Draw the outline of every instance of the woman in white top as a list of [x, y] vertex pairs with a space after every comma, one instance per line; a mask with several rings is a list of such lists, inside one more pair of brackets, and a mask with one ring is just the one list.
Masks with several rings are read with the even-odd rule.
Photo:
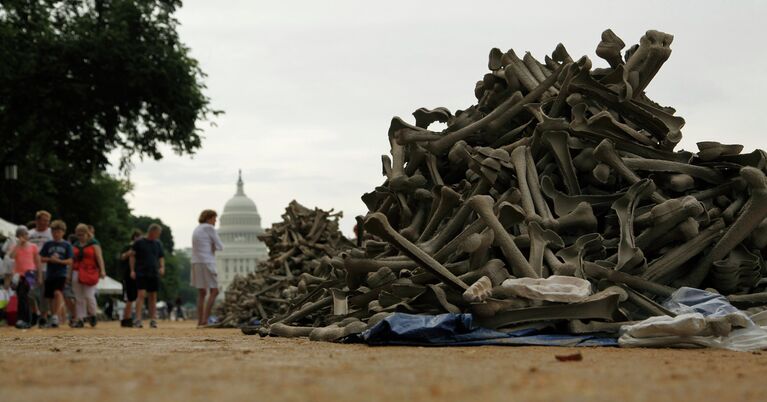
[[[191, 277], [191, 286], [198, 288], [197, 310], [198, 326], [205, 326], [218, 293], [217, 274], [215, 260], [215, 252], [223, 249], [222, 243], [215, 229], [217, 214], [214, 210], [203, 210], [198, 219], [199, 224], [195, 229], [192, 236]], [[209, 288], [210, 294], [206, 303], [205, 299]]]

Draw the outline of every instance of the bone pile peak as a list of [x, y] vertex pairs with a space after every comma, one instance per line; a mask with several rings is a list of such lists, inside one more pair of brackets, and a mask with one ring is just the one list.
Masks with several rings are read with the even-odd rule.
[[[574, 59], [561, 44], [541, 62], [531, 55], [492, 49], [488, 61], [489, 72], [473, 87], [477, 103], [454, 113], [443, 107], [416, 109], [412, 123], [395, 116], [389, 128], [390, 155], [382, 156], [383, 184], [361, 197], [370, 212], [358, 218], [362, 243], [330, 259], [329, 266], [343, 267], [343, 283], [311, 284], [308, 295], [280, 316], [269, 318], [260, 332], [288, 336], [311, 335], [315, 326], [328, 326], [312, 338], [332, 340], [371, 325], [395, 311], [422, 314], [472, 312], [481, 325], [491, 328], [510, 328], [542, 322], [566, 328], [585, 328], [579, 320], [590, 320], [588, 327], [618, 328], [611, 324], [671, 313], [658, 304], [680, 286], [713, 288], [741, 306], [765, 303], [763, 250], [767, 243], [767, 186], [764, 151], [742, 154], [742, 145], [698, 142], [698, 153], [676, 150], [685, 121], [673, 109], [652, 101], [645, 92], [671, 52], [672, 35], [650, 30], [636, 44], [627, 48], [619, 37], [607, 29], [595, 51], [607, 64], [596, 69], [588, 57]], [[580, 278], [590, 283], [593, 295], [572, 303], [526, 298], [501, 285], [510, 278], [533, 278], [538, 286], [551, 276]], [[447, 123], [443, 131], [429, 130], [434, 122]], [[277, 333], [269, 329], [279, 323]]]

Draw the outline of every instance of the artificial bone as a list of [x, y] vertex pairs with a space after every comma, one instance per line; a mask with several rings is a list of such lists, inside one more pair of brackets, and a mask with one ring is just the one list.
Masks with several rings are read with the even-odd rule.
[[501, 286], [508, 289], [516, 296], [533, 300], [542, 300], [554, 302], [558, 302], [573, 303], [582, 301], [591, 295], [591, 284], [586, 280], [574, 277], [553, 275], [544, 279], [522, 278], [505, 280]]

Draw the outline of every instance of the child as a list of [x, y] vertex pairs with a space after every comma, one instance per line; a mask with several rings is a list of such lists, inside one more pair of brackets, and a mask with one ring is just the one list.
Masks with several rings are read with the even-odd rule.
[[72, 285], [76, 297], [77, 311], [77, 320], [72, 327], [83, 328], [85, 318], [93, 328], [96, 324], [97, 307], [95, 293], [98, 280], [106, 276], [101, 247], [93, 241], [91, 232], [85, 224], [78, 224], [75, 230], [78, 239], [74, 244], [73, 268], [68, 275], [68, 280]]
[[[38, 250], [42, 249], [44, 243], [53, 239], [50, 226], [51, 220], [51, 214], [44, 210], [36, 211], [35, 220], [27, 224], [29, 231], [29, 242], [35, 244]], [[37, 291], [33, 292], [34, 298], [34, 311], [40, 314], [37, 322], [40, 328], [46, 328], [50, 307], [45, 298], [45, 279], [44, 275], [46, 271], [46, 265], [42, 264], [39, 268], [43, 274], [43, 280], [37, 282]], [[35, 316], [33, 313], [33, 322]], [[54, 314], [57, 312], [51, 312]]]
[[18, 319], [15, 327], [22, 329], [26, 329], [30, 328], [31, 317], [30, 310], [30, 303], [34, 303], [34, 294], [32, 291], [42, 279], [41, 262], [37, 246], [29, 241], [29, 233], [27, 228], [23, 226], [19, 226], [16, 231], [16, 235], [18, 242], [11, 252], [11, 258], [15, 259], [14, 274], [14, 282], [17, 282], [16, 287], [18, 302]]
[[68, 272], [68, 265], [73, 264], [73, 250], [71, 245], [63, 239], [66, 232], [66, 224], [60, 220], [56, 220], [52, 222], [51, 227], [53, 240], [45, 242], [40, 252], [41, 260], [43, 263], [47, 263], [45, 285], [45, 297], [51, 307], [52, 317], [49, 325], [54, 328], [58, 327], [60, 321], [64, 321], [63, 313], [64, 297], [63, 292], [65, 285]]

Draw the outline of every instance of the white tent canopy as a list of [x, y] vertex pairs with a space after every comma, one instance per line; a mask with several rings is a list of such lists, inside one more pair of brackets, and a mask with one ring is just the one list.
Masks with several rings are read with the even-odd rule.
[[15, 236], [15, 234], [16, 228], [20, 225], [17, 225], [0, 218], [0, 234], [7, 237], [11, 237]]
[[122, 293], [122, 284], [118, 281], [108, 276], [104, 278], [99, 280], [97, 287], [97, 293], [100, 295], [118, 295]]

